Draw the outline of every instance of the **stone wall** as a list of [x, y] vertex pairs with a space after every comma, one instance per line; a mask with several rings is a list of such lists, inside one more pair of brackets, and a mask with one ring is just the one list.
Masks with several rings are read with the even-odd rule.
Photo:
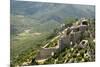
[[58, 50], [55, 48], [41, 48], [40, 52], [39, 53], [36, 58], [36, 60], [46, 59], [53, 55], [53, 53], [54, 53]]
[[[81, 33], [86, 32], [84, 31], [88, 30], [88, 23], [85, 19], [84, 22], [85, 22], [82, 26], [82, 21], [80, 22], [80, 26], [78, 22], [77, 24], [79, 25], [72, 26], [65, 29], [63, 30], [65, 31], [63, 31], [59, 34], [60, 38], [58, 39], [57, 44], [55, 47], [46, 48], [46, 47], [41, 48], [40, 52], [39, 53], [36, 58], [36, 60], [47, 59], [53, 55], [53, 53], [56, 53], [61, 51], [65, 48], [70, 46], [70, 42], [72, 42], [74, 44], [78, 42], [80, 42], [81, 39], [80, 39], [82, 35]], [[52, 40], [51, 40], [52, 42], [54, 41]]]

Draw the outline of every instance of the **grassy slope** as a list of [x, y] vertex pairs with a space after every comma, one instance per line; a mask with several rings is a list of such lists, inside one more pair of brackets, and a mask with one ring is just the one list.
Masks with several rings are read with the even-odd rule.
[[[35, 49], [37, 50], [47, 42], [48, 40], [45, 39], [48, 38], [51, 34], [53, 32], [53, 28], [54, 29], [60, 25], [60, 24], [52, 20], [50, 22], [46, 23], [44, 23], [42, 24], [37, 21], [36, 21], [33, 19], [29, 17], [20, 15], [11, 15], [11, 63], [13, 64], [17, 64], [18, 62], [18, 64], [24, 61], [21, 60], [27, 58], [28, 58], [30, 57], [26, 54], [31, 53], [33, 53], [30, 51]], [[38, 35], [34, 34], [36, 33], [41, 33]], [[29, 32], [24, 32], [27, 30], [29, 30]], [[25, 56], [25, 57], [22, 56], [26, 55]], [[21, 58], [20, 59], [20, 60], [17, 59]], [[51, 22], [53, 23], [50, 23]]]

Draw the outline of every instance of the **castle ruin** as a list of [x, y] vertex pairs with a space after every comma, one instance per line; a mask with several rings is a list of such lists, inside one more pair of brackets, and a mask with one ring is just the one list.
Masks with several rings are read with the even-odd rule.
[[[40, 64], [43, 64], [44, 61], [51, 57], [56, 53], [57, 53], [61, 52], [64, 48], [69, 47], [74, 44], [76, 43], [80, 43], [80, 46], [82, 46], [83, 42], [87, 42], [86, 43], [84, 43], [84, 45], [88, 42], [84, 40], [83, 41], [81, 40], [82, 34], [83, 33], [87, 30], [88, 30], [88, 28], [89, 24], [87, 19], [81, 19], [80, 21], [76, 22], [76, 24], [71, 26], [71, 27], [66, 28], [57, 36], [50, 41], [51, 42], [49, 43], [48, 43], [43, 47], [41, 49], [37, 56], [36, 55], [35, 61]], [[48, 45], [51, 45], [53, 44], [55, 44], [57, 45], [53, 47], [48, 47]], [[51, 44], [50, 43], [53, 43]]]

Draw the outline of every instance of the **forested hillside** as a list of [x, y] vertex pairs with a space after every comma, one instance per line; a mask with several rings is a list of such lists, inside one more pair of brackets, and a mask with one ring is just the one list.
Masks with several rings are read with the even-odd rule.
[[67, 4], [50, 3], [31, 2], [27, 2], [29, 1], [23, 2], [25, 1], [19, 1], [11, 0], [10, 7], [11, 8], [10, 15], [10, 30], [11, 34], [10, 38], [11, 46], [11, 66], [19, 65], [21, 64], [28, 59], [33, 59], [38, 52], [40, 48], [50, 41], [52, 38], [56, 36], [61, 29], [61, 25], [64, 24], [73, 25], [71, 24], [75, 22], [79, 19], [83, 17], [88, 18], [95, 18], [95, 6], [91, 5], [83, 5]]

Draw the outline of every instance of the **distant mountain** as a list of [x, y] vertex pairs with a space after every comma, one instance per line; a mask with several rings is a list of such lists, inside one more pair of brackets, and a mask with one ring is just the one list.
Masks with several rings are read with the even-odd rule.
[[[56, 24], [56, 26], [58, 25], [62, 23], [63, 23], [64, 20], [68, 17], [68, 18], [71, 17], [79, 18], [84, 17], [94, 18], [95, 16], [95, 6], [91, 5], [83, 5], [69, 4], [65, 4], [51, 3], [35, 2], [23, 1], [19, 1], [11, 0], [11, 17], [12, 15], [11, 19], [12, 23], [11, 21], [12, 27], [16, 27], [16, 28], [10, 30], [19, 30], [25, 28], [25, 29], [33, 26], [35, 30], [36, 28], [36, 31], [38, 27], [39, 30], [43, 28], [43, 30], [47, 27], [49, 28], [45, 30], [48, 30], [50, 28], [51, 30], [53, 24], [55, 26], [53, 27], [54, 29]], [[18, 27], [20, 28], [16, 29]]]
[[83, 5], [69, 4], [65, 4], [51, 3], [36, 2], [32, 2], [20, 1], [14, 1], [12, 2], [11, 3], [11, 14], [18, 15], [28, 15], [29, 16], [30, 15], [34, 18], [39, 20], [43, 20], [44, 21], [54, 19], [52, 20], [60, 21], [62, 19], [63, 21], [63, 18], [68, 17], [79, 17], [77, 18], [84, 17], [95, 17], [95, 6], [91, 5]]

